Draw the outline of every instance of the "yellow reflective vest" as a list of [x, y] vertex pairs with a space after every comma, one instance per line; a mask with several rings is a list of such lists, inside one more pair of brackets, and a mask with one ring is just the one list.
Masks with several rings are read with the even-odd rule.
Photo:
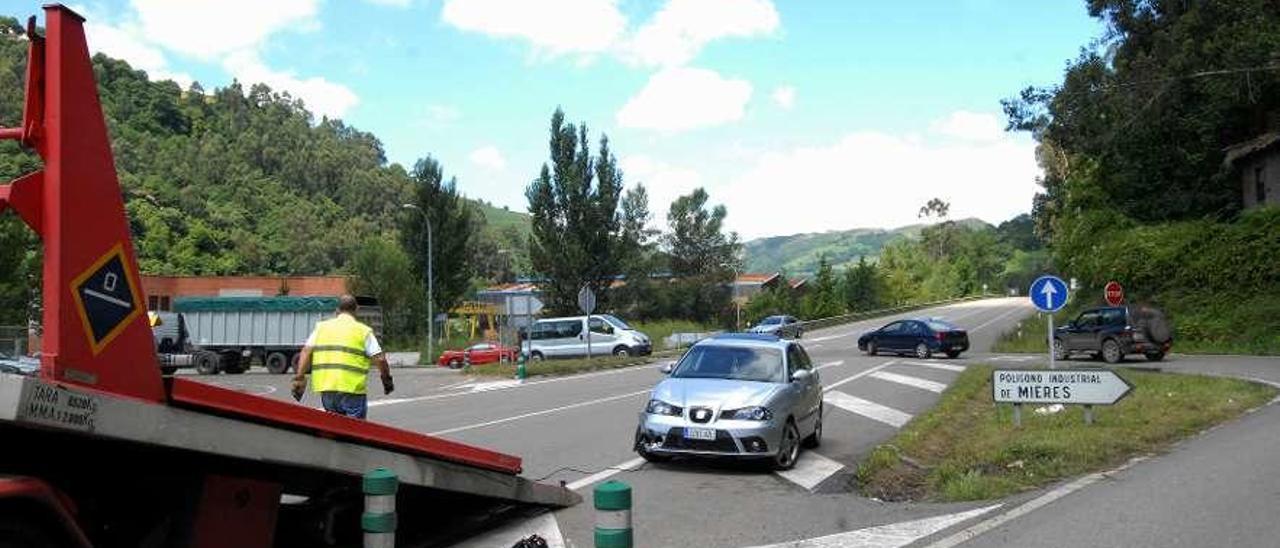
[[349, 315], [341, 314], [333, 319], [317, 322], [311, 355], [312, 387], [315, 392], [325, 392], [332, 391], [355, 394], [366, 394], [367, 374], [372, 361], [365, 353], [365, 342], [372, 329], [359, 322]]

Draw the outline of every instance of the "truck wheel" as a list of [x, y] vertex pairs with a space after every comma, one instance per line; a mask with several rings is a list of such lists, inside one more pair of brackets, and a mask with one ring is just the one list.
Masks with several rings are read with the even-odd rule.
[[202, 375], [214, 375], [218, 373], [220, 369], [219, 364], [219, 356], [213, 352], [201, 351], [196, 354], [194, 360], [195, 367], [198, 373]]
[[282, 352], [271, 352], [264, 358], [264, 364], [267, 370], [273, 374], [282, 374], [288, 372], [290, 363], [289, 356]]
[[299, 365], [301, 353], [300, 352], [296, 353], [291, 353], [289, 357], [290, 371], [296, 372], [299, 371]]

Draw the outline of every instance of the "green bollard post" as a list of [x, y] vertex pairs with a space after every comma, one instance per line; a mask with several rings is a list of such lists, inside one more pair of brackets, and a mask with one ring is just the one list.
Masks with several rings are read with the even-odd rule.
[[595, 548], [632, 548], [634, 544], [631, 510], [632, 504], [631, 487], [623, 482], [612, 480], [597, 486], [594, 490], [594, 504], [596, 511], [596, 522], [594, 530]]
[[395, 548], [396, 515], [395, 510], [396, 494], [398, 487], [398, 478], [395, 473], [384, 468], [379, 468], [365, 474], [363, 478], [363, 491], [365, 495], [365, 510], [361, 517], [361, 523], [364, 534], [364, 548]]
[[516, 380], [523, 382], [525, 380], [527, 372], [526, 371], [526, 361], [525, 357], [522, 353], [517, 360], [516, 376]]

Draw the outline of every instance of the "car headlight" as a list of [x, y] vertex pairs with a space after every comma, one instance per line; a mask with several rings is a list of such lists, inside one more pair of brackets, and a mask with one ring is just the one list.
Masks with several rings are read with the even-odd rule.
[[683, 408], [655, 399], [651, 399], [646, 406], [646, 413], [659, 415], [674, 416], [682, 416]]
[[729, 415], [729, 418], [736, 420], [766, 421], [771, 420], [773, 416], [772, 412], [768, 408], [756, 406], [739, 409], [724, 413], [721, 415]]

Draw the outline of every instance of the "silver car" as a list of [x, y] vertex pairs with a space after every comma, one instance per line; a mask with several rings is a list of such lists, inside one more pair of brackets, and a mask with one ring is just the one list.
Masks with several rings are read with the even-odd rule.
[[775, 469], [786, 470], [795, 466], [801, 443], [814, 448], [822, 441], [823, 391], [819, 376], [800, 343], [762, 334], [726, 334], [695, 343], [677, 364], [662, 367], [669, 376], [655, 387], [645, 408], [640, 414], [634, 449], [648, 461], [661, 461], [679, 455], [768, 459]]

